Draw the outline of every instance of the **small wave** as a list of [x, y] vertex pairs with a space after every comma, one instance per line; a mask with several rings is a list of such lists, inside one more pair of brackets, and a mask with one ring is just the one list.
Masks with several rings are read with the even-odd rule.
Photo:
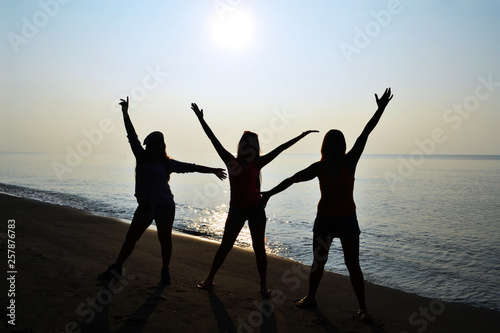
[[93, 203], [89, 200], [81, 196], [76, 195], [72, 194], [67, 194], [53, 191], [41, 190], [20, 186], [0, 183], [0, 191], [4, 193], [17, 196], [23, 198], [35, 200], [53, 204], [75, 208], [85, 210], [89, 210]]

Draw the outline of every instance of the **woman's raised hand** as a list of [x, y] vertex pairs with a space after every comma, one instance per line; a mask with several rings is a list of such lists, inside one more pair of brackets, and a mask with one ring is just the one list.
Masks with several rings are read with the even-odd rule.
[[192, 103], [191, 106], [191, 108], [195, 113], [198, 118], [203, 118], [203, 109], [200, 110], [196, 103]]
[[388, 104], [390, 100], [391, 100], [393, 96], [391, 93], [391, 88], [387, 88], [384, 93], [380, 99], [379, 98], [377, 94], [375, 94], [376, 100], [376, 102], [379, 108], [385, 108]]
[[129, 98], [127, 95], [127, 99], [126, 101], [123, 99], [119, 99], [122, 101], [118, 104], [122, 106], [122, 112], [127, 112], [128, 110], [129, 102]]

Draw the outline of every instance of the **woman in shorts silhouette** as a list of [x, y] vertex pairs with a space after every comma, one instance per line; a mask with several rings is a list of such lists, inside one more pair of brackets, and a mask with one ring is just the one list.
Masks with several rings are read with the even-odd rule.
[[222, 180], [226, 178], [225, 170], [218, 168], [212, 168], [178, 161], [171, 158], [166, 154], [166, 147], [162, 133], [157, 131], [149, 134], [144, 141], [145, 149], [141, 144], [130, 119], [128, 112], [129, 99], [125, 100], [121, 99], [121, 103], [123, 116], [128, 139], [136, 160], [135, 179], [135, 194], [138, 204], [124, 242], [115, 263], [109, 266], [107, 270], [98, 276], [102, 279], [109, 279], [116, 275], [120, 276], [122, 272], [122, 266], [126, 259], [131, 255], [136, 243], [154, 219], [156, 224], [158, 238], [160, 242], [163, 267], [161, 273], [161, 280], [166, 286], [171, 284], [169, 266], [172, 250], [172, 229], [175, 213], [175, 204], [169, 183], [170, 173], [189, 173], [193, 172], [206, 173], [212, 173]]
[[294, 303], [299, 307], [308, 307], [316, 305], [316, 294], [324, 271], [324, 267], [327, 261], [329, 249], [333, 238], [338, 237], [341, 242], [344, 254], [344, 260], [349, 272], [351, 282], [359, 304], [358, 314], [364, 319], [371, 319], [365, 304], [364, 278], [359, 263], [359, 238], [360, 232], [356, 215], [356, 208], [353, 198], [353, 192], [356, 167], [366, 144], [369, 135], [376, 126], [392, 96], [389, 87], [380, 99], [375, 95], [378, 108], [356, 141], [352, 149], [346, 154], [346, 144], [344, 136], [340, 130], [331, 130], [325, 135], [321, 149], [321, 160], [281, 182], [281, 183], [269, 191], [262, 193], [262, 202], [265, 207], [270, 197], [284, 190], [295, 183], [307, 181], [317, 177], [319, 181], [321, 194], [313, 229], [313, 246], [314, 258], [310, 273], [308, 295]]
[[230, 198], [230, 205], [222, 241], [214, 257], [210, 272], [203, 282], [199, 283], [198, 287], [202, 289], [211, 288], [214, 284], [213, 279], [233, 246], [236, 239], [247, 219], [248, 221], [260, 279], [260, 294], [266, 298], [271, 297], [271, 292], [268, 288], [266, 279], [267, 271], [267, 258], [265, 248], [265, 237], [266, 217], [264, 209], [261, 203], [260, 184], [261, 184], [260, 173], [261, 169], [269, 163], [282, 152], [310, 133], [315, 131], [306, 131], [293, 139], [279, 146], [267, 154], [261, 156], [259, 142], [257, 134], [248, 131], [244, 132], [239, 142], [236, 157], [224, 148], [205, 121], [203, 111], [199, 109], [197, 105], [193, 103], [192, 108], [206, 134], [211, 141], [218, 154], [224, 162], [228, 171], [231, 191]]

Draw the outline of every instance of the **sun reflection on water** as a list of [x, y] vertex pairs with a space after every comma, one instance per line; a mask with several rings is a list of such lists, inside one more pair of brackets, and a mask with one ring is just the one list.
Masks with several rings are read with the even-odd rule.
[[[218, 206], [212, 209], [202, 209], [182, 204], [177, 206], [176, 219], [173, 225], [175, 229], [216, 240], [220, 242], [223, 236], [228, 213], [228, 209], [226, 205]], [[238, 236], [234, 245], [245, 248], [252, 248], [252, 239], [248, 223], [245, 223]], [[282, 244], [267, 244], [270, 240], [266, 236], [266, 252], [272, 254], [277, 254], [288, 251]]]

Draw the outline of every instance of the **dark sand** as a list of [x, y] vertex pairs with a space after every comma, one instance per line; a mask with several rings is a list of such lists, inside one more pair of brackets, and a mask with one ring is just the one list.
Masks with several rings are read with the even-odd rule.
[[83, 332], [500, 332], [500, 312], [434, 300], [367, 283], [367, 303], [374, 317], [373, 323], [365, 323], [356, 317], [357, 304], [348, 278], [331, 273], [326, 273], [321, 284], [317, 310], [306, 310], [295, 308], [293, 300], [306, 295], [308, 267], [286, 259], [269, 256], [269, 285], [277, 295], [270, 301], [263, 300], [259, 294], [258, 276], [253, 251], [234, 247], [216, 278], [216, 285], [212, 291], [198, 290], [195, 285], [206, 276], [218, 244], [182, 234], [174, 235], [174, 250], [170, 269], [173, 282], [171, 286], [164, 287], [159, 283], [161, 264], [159, 244], [154, 230], [148, 230], [138, 243], [134, 252], [125, 265], [124, 279], [116, 282], [112, 288], [113, 294], [98, 283], [95, 276], [114, 261], [129, 226], [117, 220], [93, 215], [83, 211], [0, 194], [0, 208], [3, 228], [0, 232], [2, 269], [7, 276], [7, 221], [15, 218], [16, 271], [15, 278], [15, 328], [7, 323], [5, 313], [9, 301], [8, 292], [10, 285], [6, 278], [2, 279], [1, 290], [2, 313], [1, 332], [79, 332], [78, 326], [83, 323]]

